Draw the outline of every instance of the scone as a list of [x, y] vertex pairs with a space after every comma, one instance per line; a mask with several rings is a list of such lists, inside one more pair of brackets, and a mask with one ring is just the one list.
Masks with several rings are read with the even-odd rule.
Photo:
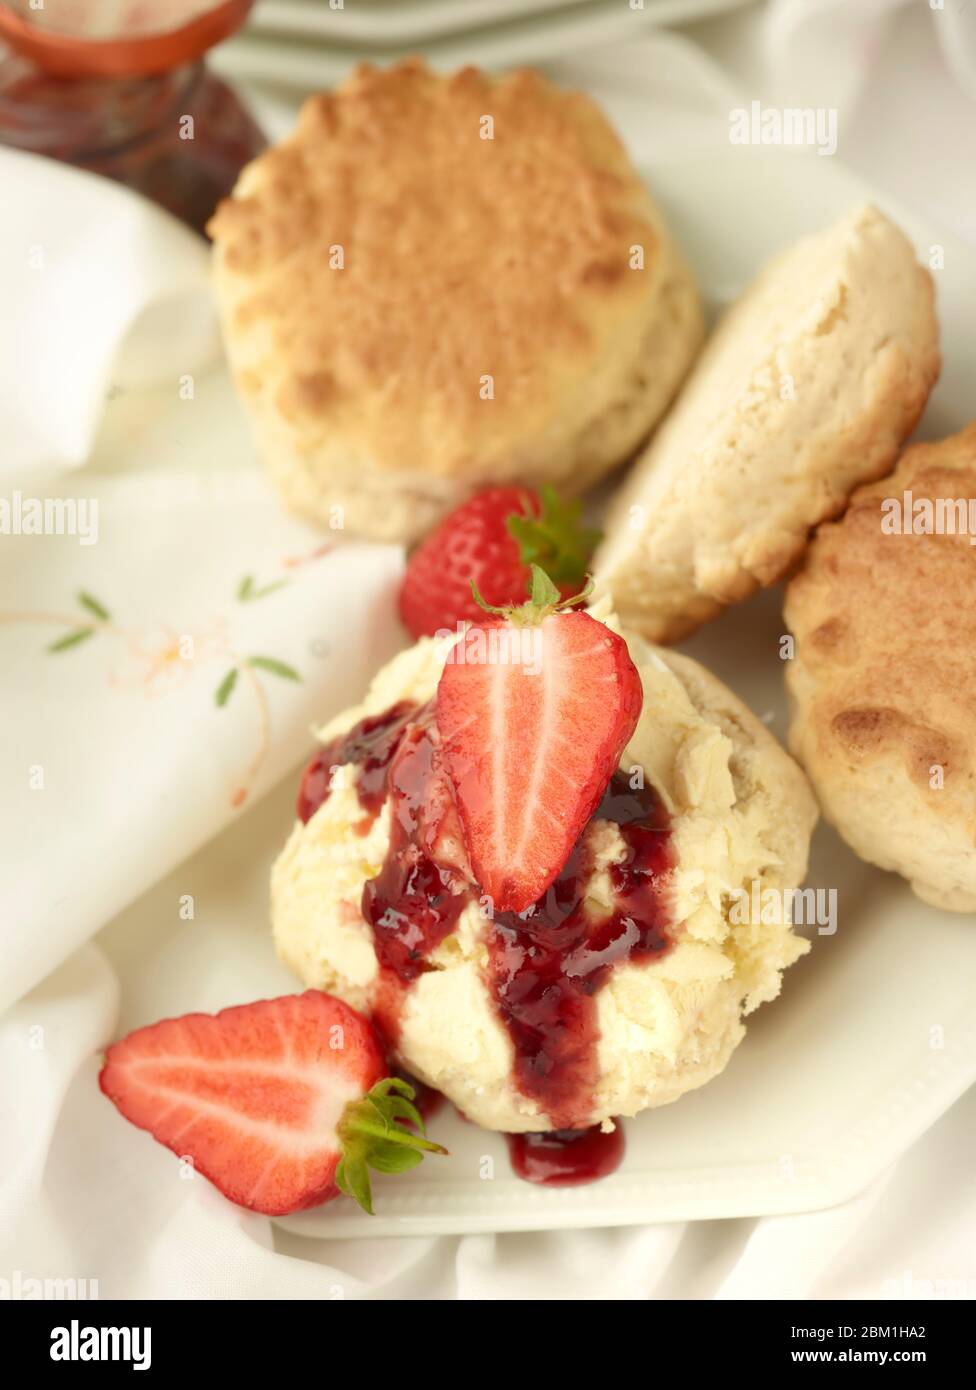
[[[372, 1013], [404, 1068], [451, 1099], [466, 1116], [485, 1127], [513, 1132], [582, 1128], [673, 1101], [721, 1072], [744, 1033], [743, 1016], [779, 993], [781, 972], [809, 948], [791, 929], [789, 910], [754, 920], [744, 900], [769, 902], [769, 890], [785, 899], [804, 877], [816, 806], [803, 774], [765, 729], [717, 679], [687, 657], [649, 647], [636, 637], [626, 639], [644, 691], [643, 709], [605, 795], [544, 903], [552, 924], [523, 938], [517, 917], [504, 926], [485, 912], [477, 887], [458, 904], [421, 858], [403, 861], [405, 833], [417, 808], [388, 790], [384, 772], [405, 721], [422, 718], [436, 691], [452, 639], [426, 638], [396, 657], [376, 678], [365, 701], [323, 729], [324, 748], [303, 779], [299, 819], [272, 872], [272, 921], [278, 954], [304, 980]], [[427, 872], [430, 912], [452, 912], [452, 927], [427, 958], [413, 958], [423, 934], [408, 917], [398, 921], [407, 987], [393, 990], [377, 963], [374, 930], [364, 914], [377, 895], [369, 885]], [[564, 924], [582, 910], [593, 933], [582, 942]], [[530, 1012], [514, 1027], [512, 999], [529, 1003]], [[605, 608], [591, 611], [615, 631], [617, 622]]]
[[789, 743], [813, 780], [825, 816], [864, 860], [906, 876], [917, 896], [934, 905], [959, 911], [976, 911], [976, 500], [976, 422], [949, 439], [910, 447], [889, 479], [857, 490], [843, 519], [818, 529], [802, 569], [787, 588], [785, 617], [795, 639], [795, 656], [785, 669], [793, 709]]
[[668, 406], [704, 334], [696, 285], [624, 149], [599, 109], [582, 94], [561, 91], [528, 69], [496, 80], [470, 67], [444, 78], [414, 59], [386, 70], [361, 66], [335, 91], [306, 101], [295, 133], [249, 165], [208, 226], [215, 243], [215, 281], [230, 364], [265, 462], [290, 507], [330, 524], [382, 539], [414, 539], [477, 488], [498, 482], [551, 483], [575, 493], [634, 453]]
[[622, 622], [655, 641], [675, 641], [717, 615], [722, 608], [779, 579], [804, 549], [811, 526], [840, 512], [855, 485], [885, 475], [920, 415], [940, 367], [932, 282], [902, 232], [875, 208], [867, 205], [775, 258], [724, 317], [696, 364], [673, 410], [614, 498], [595, 563], [596, 581], [611, 595]]

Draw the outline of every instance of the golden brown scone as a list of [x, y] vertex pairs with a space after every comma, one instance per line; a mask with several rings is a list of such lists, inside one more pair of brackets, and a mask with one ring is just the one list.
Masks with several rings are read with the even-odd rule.
[[622, 621], [654, 641], [674, 641], [787, 572], [804, 548], [812, 525], [840, 513], [855, 485], [885, 475], [921, 413], [940, 366], [932, 281], [901, 230], [871, 206], [862, 206], [823, 232], [804, 239], [772, 261], [727, 313], [698, 360], [677, 403], [614, 499], [606, 523], [606, 538], [594, 561], [597, 586], [613, 598]]
[[380, 538], [414, 538], [477, 487], [497, 482], [552, 483], [576, 493], [636, 450], [671, 400], [704, 334], [697, 289], [616, 134], [588, 97], [559, 90], [528, 69], [495, 80], [470, 67], [444, 78], [412, 59], [384, 71], [362, 65], [335, 92], [308, 99], [293, 135], [244, 169], [233, 197], [221, 203], [208, 228], [215, 241], [215, 277], [229, 359], [266, 463], [291, 507], [336, 524]]
[[[919, 897], [938, 906], [966, 912], [976, 909], [976, 548], [972, 543], [976, 500], [976, 421], [954, 437], [909, 448], [888, 480], [858, 489], [843, 520], [819, 528], [801, 571], [788, 586], [785, 614], [796, 641], [795, 659], [787, 663], [787, 683], [793, 706], [790, 746], [813, 780], [824, 814], [863, 859], [906, 876]], [[926, 526], [927, 500], [959, 499], [948, 511], [955, 534], [894, 533], [903, 516]], [[906, 512], [905, 492], [913, 494]]]

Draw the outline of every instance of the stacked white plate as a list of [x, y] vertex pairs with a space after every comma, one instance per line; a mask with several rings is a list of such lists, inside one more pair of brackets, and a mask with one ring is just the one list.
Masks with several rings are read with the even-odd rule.
[[258, 0], [245, 31], [224, 45], [214, 55], [215, 66], [227, 75], [310, 90], [339, 80], [356, 61], [390, 62], [411, 52], [422, 51], [435, 67], [449, 68], [471, 61], [490, 68], [540, 61], [634, 35], [656, 25], [678, 24], [739, 7], [750, 0]]

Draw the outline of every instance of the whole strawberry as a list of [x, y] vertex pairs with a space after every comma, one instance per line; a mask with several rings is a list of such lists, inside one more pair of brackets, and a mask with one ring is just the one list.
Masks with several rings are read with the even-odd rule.
[[494, 606], [517, 605], [527, 598], [532, 564], [542, 567], [565, 598], [576, 594], [584, 583], [588, 561], [600, 533], [581, 526], [581, 502], [564, 503], [548, 485], [538, 494], [528, 488], [511, 486], [493, 488], [480, 492], [449, 514], [411, 555], [399, 596], [400, 617], [414, 638], [457, 627], [458, 621], [479, 621], [484, 615], [472, 596], [473, 580], [486, 602]]
[[369, 1022], [341, 1000], [312, 989], [304, 993], [227, 1008], [215, 1015], [192, 1014], [142, 1027], [108, 1048], [98, 1084], [124, 1117], [185, 1159], [234, 1203], [265, 1214], [282, 1215], [323, 1203], [344, 1192], [372, 1212], [370, 1167], [385, 1173], [398, 1173], [419, 1164], [425, 1152], [447, 1152], [426, 1138], [411, 1086], [399, 1077], [390, 1077], [378, 1037]]

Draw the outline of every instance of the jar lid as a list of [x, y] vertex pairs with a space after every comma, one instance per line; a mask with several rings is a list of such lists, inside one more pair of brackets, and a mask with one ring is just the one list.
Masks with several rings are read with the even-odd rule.
[[178, 27], [164, 32], [148, 32], [125, 27], [124, 16], [108, 37], [66, 32], [37, 24], [0, 2], [0, 40], [31, 59], [37, 66], [54, 75], [62, 77], [131, 77], [157, 74], [192, 61], [238, 28], [245, 18], [254, 0], [221, 0], [200, 12], [200, 0], [195, 5], [184, 0], [184, 14], [194, 10], [199, 11]]

